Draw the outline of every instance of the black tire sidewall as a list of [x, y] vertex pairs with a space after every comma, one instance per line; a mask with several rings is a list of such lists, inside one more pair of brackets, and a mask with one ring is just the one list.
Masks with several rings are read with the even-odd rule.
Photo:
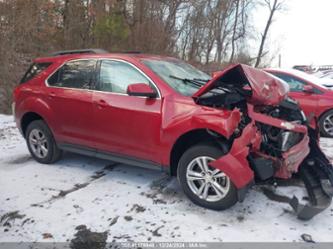
[[216, 202], [209, 202], [199, 198], [196, 194], [194, 194], [187, 184], [186, 173], [188, 164], [195, 158], [201, 156], [206, 156], [211, 157], [217, 159], [224, 154], [222, 150], [217, 147], [213, 145], [207, 144], [200, 144], [192, 147], [185, 152], [181, 158], [178, 165], [178, 170], [177, 174], [179, 182], [186, 196], [194, 203], [198, 205], [209, 209], [216, 210], [222, 210], [227, 209], [236, 204], [238, 200], [237, 194], [237, 190], [235, 186], [230, 179], [230, 188], [226, 196], [222, 199]]
[[[30, 153], [34, 159], [40, 163], [47, 164], [53, 163], [55, 161], [55, 157], [58, 149], [56, 146], [53, 136], [50, 130], [44, 121], [40, 120], [38, 120], [31, 122], [28, 126], [26, 132], [26, 142]], [[48, 153], [46, 157], [44, 158], [40, 158], [35, 155], [32, 150], [29, 141], [29, 136], [32, 130], [35, 130], [33, 129], [37, 129], [41, 130], [44, 134], [46, 138], [48, 145]]]
[[329, 115], [333, 115], [333, 110], [330, 110], [328, 111], [320, 118], [319, 123], [320, 132], [322, 136], [329, 138], [333, 138], [333, 136], [327, 133], [324, 128], [324, 121]]

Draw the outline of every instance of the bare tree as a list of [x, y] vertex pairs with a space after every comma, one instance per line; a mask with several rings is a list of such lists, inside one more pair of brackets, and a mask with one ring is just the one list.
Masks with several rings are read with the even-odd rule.
[[[251, 38], [251, 24], [248, 17], [253, 9], [251, 3], [258, 0], [0, 0], [0, 112], [10, 112], [10, 107], [13, 89], [17, 84], [33, 58], [47, 54], [51, 51], [67, 49], [77, 49], [91, 47], [99, 47], [111, 51], [140, 51], [151, 53], [172, 55], [186, 60], [208, 72], [219, 70], [225, 65], [231, 62], [237, 61], [249, 63], [252, 59], [247, 48], [247, 42]], [[269, 5], [273, 13], [268, 23], [272, 22], [274, 12], [279, 9], [281, 0], [276, 0], [274, 5]], [[261, 51], [259, 58], [266, 53]], [[272, 1], [265, 0], [267, 5]]]
[[240, 52], [244, 57], [244, 51], [238, 51], [240, 46], [243, 46], [245, 41], [247, 37], [250, 32], [249, 31], [248, 14], [253, 7], [253, 1], [251, 0], [233, 0], [235, 1], [234, 16], [234, 23], [231, 40], [231, 53], [229, 61], [229, 63], [233, 63]]
[[232, 47], [231, 55], [230, 58], [229, 63], [232, 63], [234, 59], [235, 53], [235, 49], [236, 35], [238, 22], [239, 12], [239, 8], [240, 0], [236, 0], [235, 3], [236, 6], [235, 11], [235, 17], [232, 37], [231, 41]]
[[273, 21], [273, 18], [276, 13], [277, 12], [281, 11], [284, 7], [285, 1], [283, 0], [264, 0], [264, 3], [268, 8], [270, 12], [269, 17], [266, 24], [264, 32], [262, 35], [260, 44], [258, 54], [255, 65], [255, 67], [259, 67], [260, 65], [260, 63], [264, 53], [264, 48], [267, 36], [270, 28]]
[[227, 47], [228, 42], [226, 42], [227, 38], [231, 32], [232, 29], [231, 24], [231, 17], [230, 19], [232, 12], [232, 1], [218, 0], [217, 0], [217, 4], [216, 8], [217, 12], [216, 20], [217, 20], [215, 27], [216, 49], [216, 56], [215, 61], [219, 63], [221, 63], [223, 59], [223, 54]]

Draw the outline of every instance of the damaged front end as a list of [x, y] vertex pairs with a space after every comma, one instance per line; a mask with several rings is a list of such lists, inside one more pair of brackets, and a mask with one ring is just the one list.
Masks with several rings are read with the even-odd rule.
[[301, 204], [295, 196], [290, 199], [290, 204], [297, 214], [298, 218], [306, 220], [310, 219], [330, 205], [333, 195], [333, 167], [320, 149], [318, 142], [319, 138], [317, 132], [309, 126], [305, 116], [296, 102], [287, 97], [289, 89], [286, 84], [262, 71], [243, 65], [236, 65], [226, 69], [203, 87], [193, 96], [197, 104], [224, 109], [238, 109], [242, 114], [242, 119], [230, 140], [229, 153], [211, 163], [212, 166], [226, 173], [239, 190], [239, 201], [243, 200], [245, 191], [253, 182], [264, 181], [276, 178], [288, 179], [296, 175], [300, 176], [303, 181], [309, 196], [309, 203], [305, 205]]
[[332, 201], [333, 193], [333, 169], [331, 164], [324, 154], [321, 150], [318, 143], [318, 132], [309, 127], [309, 131], [310, 143], [309, 141], [310, 152], [306, 158], [302, 163], [299, 172], [302, 180], [303, 180], [308, 193], [309, 200], [309, 204], [305, 205], [299, 203], [299, 200], [295, 197], [291, 198], [290, 204], [298, 215], [298, 218], [305, 220], [309, 220], [317, 214], [329, 207]]

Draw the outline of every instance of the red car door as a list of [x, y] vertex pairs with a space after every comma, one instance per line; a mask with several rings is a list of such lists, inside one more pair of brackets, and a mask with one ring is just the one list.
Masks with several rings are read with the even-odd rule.
[[314, 93], [309, 93], [301, 92], [291, 91], [289, 95], [292, 98], [298, 101], [305, 114], [309, 120], [314, 118], [316, 116], [316, 111], [318, 104], [318, 94]]
[[47, 81], [48, 86], [47, 91], [47, 97], [50, 108], [53, 114], [55, 126], [53, 131], [61, 143], [93, 147], [93, 136], [91, 132], [92, 128], [92, 116], [93, 112], [92, 101], [91, 81], [95, 75], [96, 64], [96, 60], [78, 60], [74, 61], [71, 61], [65, 64], [50, 77]]
[[158, 157], [156, 153], [159, 144], [161, 121], [161, 99], [159, 94], [157, 98], [149, 98], [126, 95], [128, 85], [136, 83], [144, 83], [149, 84], [157, 91], [156, 86], [139, 70], [134, 66], [124, 61], [114, 60], [101, 60], [99, 68], [99, 78], [96, 90], [93, 95], [94, 111], [94, 127], [95, 141], [97, 149], [103, 152], [107, 152], [116, 153], [117, 155], [131, 157], [150, 161], [158, 163]]

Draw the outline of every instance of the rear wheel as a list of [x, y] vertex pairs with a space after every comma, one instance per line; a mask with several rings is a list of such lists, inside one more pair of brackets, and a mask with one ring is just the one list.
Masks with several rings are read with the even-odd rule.
[[27, 128], [26, 133], [26, 140], [28, 148], [33, 158], [37, 161], [44, 164], [50, 164], [58, 161], [61, 157], [62, 152], [57, 146], [50, 130], [44, 121], [40, 120], [37, 120], [30, 123]]
[[320, 118], [319, 123], [320, 131], [323, 136], [333, 138], [333, 110], [331, 110], [327, 112]]
[[194, 146], [187, 150], [180, 159], [178, 169], [178, 178], [184, 192], [191, 201], [196, 204], [203, 207], [215, 210], [224, 210], [234, 205], [237, 201], [237, 190], [229, 177], [223, 172], [210, 166], [209, 163], [217, 159], [223, 155], [223, 151], [213, 145], [207, 144], [203, 144]]

